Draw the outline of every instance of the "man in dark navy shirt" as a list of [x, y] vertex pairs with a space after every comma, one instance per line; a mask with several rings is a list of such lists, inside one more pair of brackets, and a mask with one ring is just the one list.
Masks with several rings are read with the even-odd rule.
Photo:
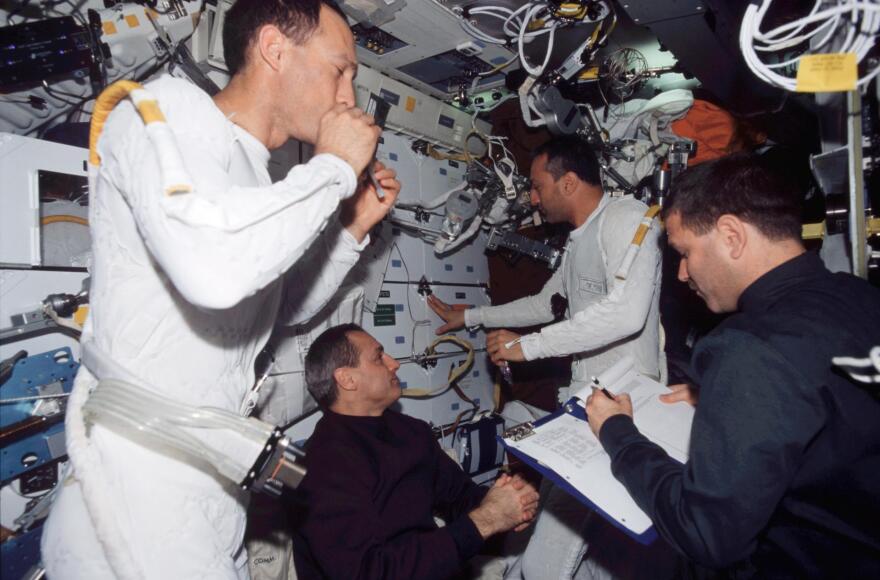
[[690, 461], [682, 467], [641, 434], [633, 424], [631, 403], [625, 394], [612, 399], [596, 391], [587, 404], [590, 425], [611, 457], [613, 471], [670, 544], [687, 557], [692, 571], [718, 571], [727, 576], [771, 578], [880, 578], [880, 404], [872, 394], [832, 367], [834, 356], [863, 356], [880, 341], [880, 290], [850, 275], [829, 273], [815, 254], [804, 251], [797, 196], [787, 190], [784, 177], [756, 156], [734, 156], [695, 166], [680, 178], [664, 211], [669, 243], [682, 255], [679, 278], [689, 284], [715, 313], [734, 313], [697, 345], [692, 360], [699, 396], [692, 432]]
[[[324, 413], [308, 443], [307, 474], [300, 487], [307, 510], [297, 545], [308, 547], [296, 556], [298, 574], [312, 576], [317, 570], [304, 571], [304, 564], [313, 564], [323, 576], [341, 579], [439, 579], [452, 577], [464, 561], [475, 555], [487, 538], [499, 532], [524, 529], [536, 514], [538, 496], [533, 487], [517, 477], [502, 476], [491, 489], [482, 488], [473, 483], [439, 446], [427, 423], [387, 409], [400, 398], [400, 383], [395, 374], [400, 364], [386, 353], [379, 342], [356, 325], [348, 324], [328, 329], [312, 343], [305, 361], [306, 383]], [[448, 522], [439, 529], [432, 515], [437, 512]]]

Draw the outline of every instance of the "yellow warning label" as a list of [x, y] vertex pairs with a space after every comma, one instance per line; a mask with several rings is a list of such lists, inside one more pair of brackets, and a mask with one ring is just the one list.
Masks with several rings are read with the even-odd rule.
[[406, 111], [411, 113], [414, 111], [416, 104], [416, 100], [415, 98], [411, 96], [407, 96], [405, 105], [405, 109]]
[[116, 25], [112, 22], [108, 21], [102, 21], [102, 27], [103, 33], [108, 35], [117, 34], [117, 29]]
[[835, 54], [823, 54], [807, 55], [800, 58], [796, 81], [796, 92], [834, 92], [855, 90], [858, 77], [856, 57], [855, 53], [839, 53]]
[[125, 20], [129, 27], [134, 28], [140, 25], [139, 21], [136, 15], [132, 14], [125, 15]]

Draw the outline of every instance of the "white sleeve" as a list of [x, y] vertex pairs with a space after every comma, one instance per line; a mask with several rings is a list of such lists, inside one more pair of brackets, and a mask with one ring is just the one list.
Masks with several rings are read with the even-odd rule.
[[340, 201], [354, 193], [357, 181], [352, 168], [342, 160], [329, 154], [317, 155], [307, 163], [293, 167], [283, 180], [266, 187], [244, 187], [229, 183], [229, 147], [211, 141], [217, 138], [217, 131], [175, 133], [188, 171], [196, 185], [192, 193], [165, 196], [158, 184], [158, 161], [139, 119], [135, 119], [122, 138], [102, 140], [99, 150], [103, 161], [98, 178], [116, 179], [116, 188], [123, 192], [141, 236], [150, 252], [174, 286], [191, 303], [202, 308], [223, 309], [232, 307], [282, 276], [306, 250], [334, 213]]
[[564, 295], [562, 280], [563, 267], [559, 267], [539, 293], [499, 306], [487, 306], [464, 310], [465, 325], [469, 327], [482, 326], [490, 328], [507, 327], [522, 327], [549, 322], [553, 320], [553, 314], [551, 304], [552, 296], [557, 293]]
[[336, 222], [327, 229], [285, 276], [285, 290], [277, 324], [292, 326], [306, 322], [320, 312], [342, 286], [343, 280], [358, 260], [361, 252], [369, 243], [371, 237], [367, 236], [359, 245], [349, 231]]
[[637, 333], [644, 327], [656, 292], [659, 292], [661, 255], [658, 244], [659, 232], [658, 220], [654, 221], [625, 282], [612, 278], [622, 261], [643, 214], [638, 212], [616, 212], [607, 216], [601, 234], [606, 256], [606, 270], [608, 274], [610, 291], [604, 298], [573, 314], [570, 319], [543, 328], [540, 332], [524, 337], [521, 343], [524, 356], [528, 360], [585, 352], [601, 348]]

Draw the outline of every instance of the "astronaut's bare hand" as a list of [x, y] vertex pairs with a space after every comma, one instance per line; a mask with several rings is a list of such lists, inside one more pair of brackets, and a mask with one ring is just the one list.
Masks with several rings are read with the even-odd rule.
[[374, 122], [373, 118], [356, 107], [350, 107], [344, 104], [337, 104], [323, 116], [320, 122], [318, 135], [315, 150], [315, 154], [328, 153], [333, 154], [350, 164], [356, 175], [361, 175], [373, 159], [381, 130]]
[[522, 486], [513, 485], [509, 479], [503, 479], [496, 482], [479, 506], [468, 514], [484, 539], [498, 533], [510, 530], [529, 524], [536, 514], [538, 495], [533, 486], [527, 483]]
[[520, 339], [520, 335], [508, 330], [496, 330], [491, 332], [487, 336], [486, 347], [491, 360], [494, 364], [499, 365], [503, 362], [507, 361], [512, 362], [520, 362], [526, 360], [518, 339]]
[[663, 394], [658, 397], [664, 403], [670, 404], [678, 402], [684, 402], [694, 407], [698, 404], [699, 391], [692, 385], [685, 383], [669, 385], [670, 393]]
[[592, 393], [586, 400], [586, 411], [590, 428], [598, 439], [602, 427], [607, 419], [615, 415], [622, 414], [633, 418], [633, 408], [631, 399], [629, 395], [625, 393], [614, 395], [610, 397], [601, 390], [593, 388]]
[[351, 233], [358, 243], [362, 241], [372, 228], [385, 217], [397, 199], [401, 186], [396, 177], [396, 173], [393, 169], [387, 168], [380, 162], [376, 161], [373, 166], [373, 173], [377, 182], [381, 185], [385, 197], [379, 198], [375, 185], [369, 175], [365, 173], [355, 194], [341, 204], [340, 221], [345, 228]]
[[533, 523], [536, 512], [534, 512], [529, 514], [529, 520], [519, 525], [512, 530], [515, 532], [520, 532], [526, 529]]
[[444, 321], [444, 324], [436, 329], [435, 334], [440, 335], [452, 331], [459, 330], [465, 326], [464, 311], [452, 305], [447, 304], [432, 294], [427, 297], [427, 304], [434, 312], [439, 317]]

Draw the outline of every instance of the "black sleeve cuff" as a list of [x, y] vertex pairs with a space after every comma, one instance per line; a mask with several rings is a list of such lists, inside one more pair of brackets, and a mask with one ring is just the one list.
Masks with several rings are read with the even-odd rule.
[[460, 559], [465, 561], [476, 555], [483, 545], [483, 539], [470, 517], [464, 515], [449, 523], [446, 527], [453, 539], [456, 545]]
[[640, 433], [634, 424], [633, 419], [627, 415], [619, 414], [607, 419], [603, 424], [599, 433], [599, 440], [613, 462], [619, 452], [633, 442], [645, 440], [644, 436]]

